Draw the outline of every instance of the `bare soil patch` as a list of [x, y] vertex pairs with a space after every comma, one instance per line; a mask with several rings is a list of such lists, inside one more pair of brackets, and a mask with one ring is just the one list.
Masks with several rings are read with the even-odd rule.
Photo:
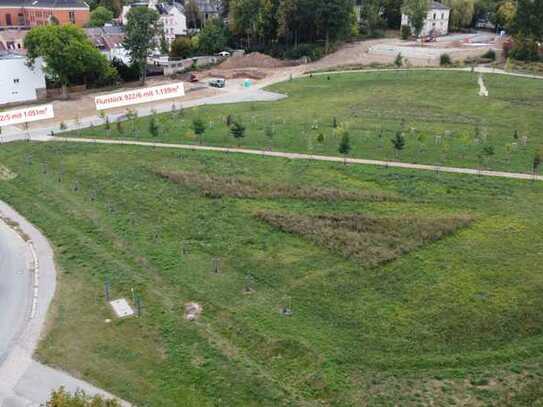
[[219, 69], [229, 69], [248, 68], [252, 67], [257, 68], [277, 68], [298, 65], [299, 63], [295, 61], [286, 61], [274, 58], [268, 55], [257, 52], [253, 52], [245, 55], [231, 57], [219, 65]]
[[252, 68], [247, 68], [245, 69], [212, 69], [208, 71], [204, 71], [202, 74], [202, 78], [205, 77], [215, 77], [227, 79], [236, 79], [247, 78], [257, 80], [263, 79], [267, 76], [266, 72], [258, 69]]

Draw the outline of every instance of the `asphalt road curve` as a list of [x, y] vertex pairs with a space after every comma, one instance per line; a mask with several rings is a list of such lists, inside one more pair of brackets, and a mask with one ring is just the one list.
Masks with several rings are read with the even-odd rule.
[[4, 359], [10, 347], [24, 328], [25, 318], [28, 318], [30, 310], [31, 276], [28, 266], [28, 252], [25, 242], [12, 230], [3, 222], [0, 221], [0, 362]]

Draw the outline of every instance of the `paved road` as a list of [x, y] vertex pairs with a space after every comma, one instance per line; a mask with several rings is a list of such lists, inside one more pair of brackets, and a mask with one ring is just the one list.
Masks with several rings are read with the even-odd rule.
[[172, 148], [190, 150], [210, 151], [232, 153], [236, 153], [293, 159], [322, 161], [379, 166], [394, 168], [399, 168], [461, 174], [477, 175], [495, 177], [517, 179], [543, 181], [543, 176], [524, 173], [515, 173], [499, 171], [492, 171], [475, 169], [440, 166], [399, 162], [351, 158], [346, 158], [335, 156], [313, 155], [307, 154], [238, 148], [218, 147], [195, 145], [160, 143], [125, 140], [97, 139], [60, 137], [52, 137], [51, 141], [82, 143], [104, 144], [131, 145], [155, 148]]
[[21, 331], [24, 325], [25, 319], [30, 312], [30, 304], [28, 300], [28, 294], [31, 288], [31, 276], [28, 270], [27, 247], [24, 241], [10, 228], [4, 222], [0, 222], [0, 361], [4, 360], [8, 352], [10, 346], [16, 337]]
[[[18, 232], [0, 220], [0, 407], [30, 407], [39, 406], [47, 400], [52, 390], [56, 389], [62, 385], [69, 391], [81, 389], [90, 394], [101, 394], [107, 397], [111, 395], [87, 383], [77, 379], [64, 372], [44, 366], [32, 359], [45, 322], [49, 306], [54, 294], [56, 285], [56, 273], [52, 248], [41, 233], [8, 205], [0, 201], [0, 217], [17, 223]], [[30, 240], [24, 241], [21, 237], [24, 233]]]

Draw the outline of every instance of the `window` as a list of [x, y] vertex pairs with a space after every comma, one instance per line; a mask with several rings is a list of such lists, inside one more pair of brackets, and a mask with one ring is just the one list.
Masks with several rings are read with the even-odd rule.
[[442, 13], [441, 15], [441, 19], [445, 19], [445, 13]]
[[433, 14], [433, 18], [435, 21], [436, 17], [436, 13]]
[[75, 12], [73, 11], [69, 11], [69, 19], [71, 23], [75, 24]]
[[6, 14], [5, 19], [6, 17], [6, 24], [7, 26], [11, 26], [12, 25], [12, 21], [11, 14]]
[[19, 84], [19, 79], [17, 78], [15, 79], [13, 79], [13, 83], [15, 84]]

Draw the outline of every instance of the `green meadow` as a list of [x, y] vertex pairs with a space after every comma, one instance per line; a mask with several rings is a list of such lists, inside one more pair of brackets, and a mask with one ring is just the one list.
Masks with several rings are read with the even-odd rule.
[[[160, 142], [233, 146], [315, 154], [338, 155], [339, 128], [346, 129], [350, 135], [353, 157], [522, 172], [532, 172], [535, 153], [543, 146], [543, 81], [490, 74], [482, 76], [490, 96], [484, 97], [479, 96], [478, 74], [469, 72], [417, 71], [350, 73], [334, 75], [322, 75], [293, 80], [271, 86], [268, 90], [285, 94], [289, 97], [280, 101], [207, 106], [180, 110], [177, 103], [176, 112], [158, 115], [153, 118], [139, 118], [119, 124], [111, 123], [108, 130], [102, 126], [80, 131], [84, 137], [152, 140]], [[231, 136], [228, 124], [234, 121], [241, 122], [246, 129], [245, 137], [239, 141]], [[394, 149], [391, 140], [398, 132], [405, 137], [405, 148], [399, 152]], [[205, 133], [200, 137], [194, 133], [192, 122], [198, 118], [205, 124]], [[155, 131], [151, 131], [151, 119], [155, 124]]]
[[[540, 393], [543, 370], [543, 275], [541, 271], [543, 212], [543, 183], [531, 182], [229, 154], [58, 142], [3, 144], [0, 163], [11, 175], [0, 180], [0, 199], [9, 203], [44, 232], [54, 246], [59, 271], [57, 296], [52, 307], [47, 332], [36, 355], [46, 364], [57, 366], [141, 406], [266, 406], [455, 405], [532, 405]], [[268, 106], [293, 118], [288, 108], [298, 89], [316, 102], [316, 86], [331, 87], [325, 78], [309, 78], [276, 86], [292, 98]], [[116, 321], [103, 295], [106, 280], [113, 298], [140, 299], [141, 316]], [[335, 113], [362, 142], [378, 120], [363, 113], [357, 118], [346, 113], [347, 102]], [[344, 75], [329, 82], [360, 86], [345, 96], [353, 102], [372, 78]], [[250, 123], [250, 115], [266, 114], [266, 104], [224, 107]], [[503, 78], [488, 77], [490, 92], [505, 98], [512, 89]], [[204, 311], [196, 321], [185, 320], [185, 303], [198, 302]], [[294, 151], [303, 145], [277, 132], [273, 140]], [[498, 140], [506, 141], [510, 131], [488, 121]], [[258, 119], [242, 143], [256, 147]], [[468, 88], [471, 76], [451, 74], [451, 81]], [[214, 116], [219, 108], [206, 108], [184, 113]], [[209, 130], [208, 141], [218, 143], [224, 129]], [[183, 135], [167, 134], [162, 140], [186, 142]], [[430, 129], [443, 123], [423, 120], [418, 128]], [[537, 126], [537, 116], [518, 124]], [[381, 82], [401, 80], [382, 74]], [[165, 116], [160, 118], [164, 127], [174, 122]], [[408, 91], [416, 95], [421, 90], [411, 85]], [[398, 122], [385, 122], [392, 130]], [[412, 74], [422, 82], [426, 76]]]

